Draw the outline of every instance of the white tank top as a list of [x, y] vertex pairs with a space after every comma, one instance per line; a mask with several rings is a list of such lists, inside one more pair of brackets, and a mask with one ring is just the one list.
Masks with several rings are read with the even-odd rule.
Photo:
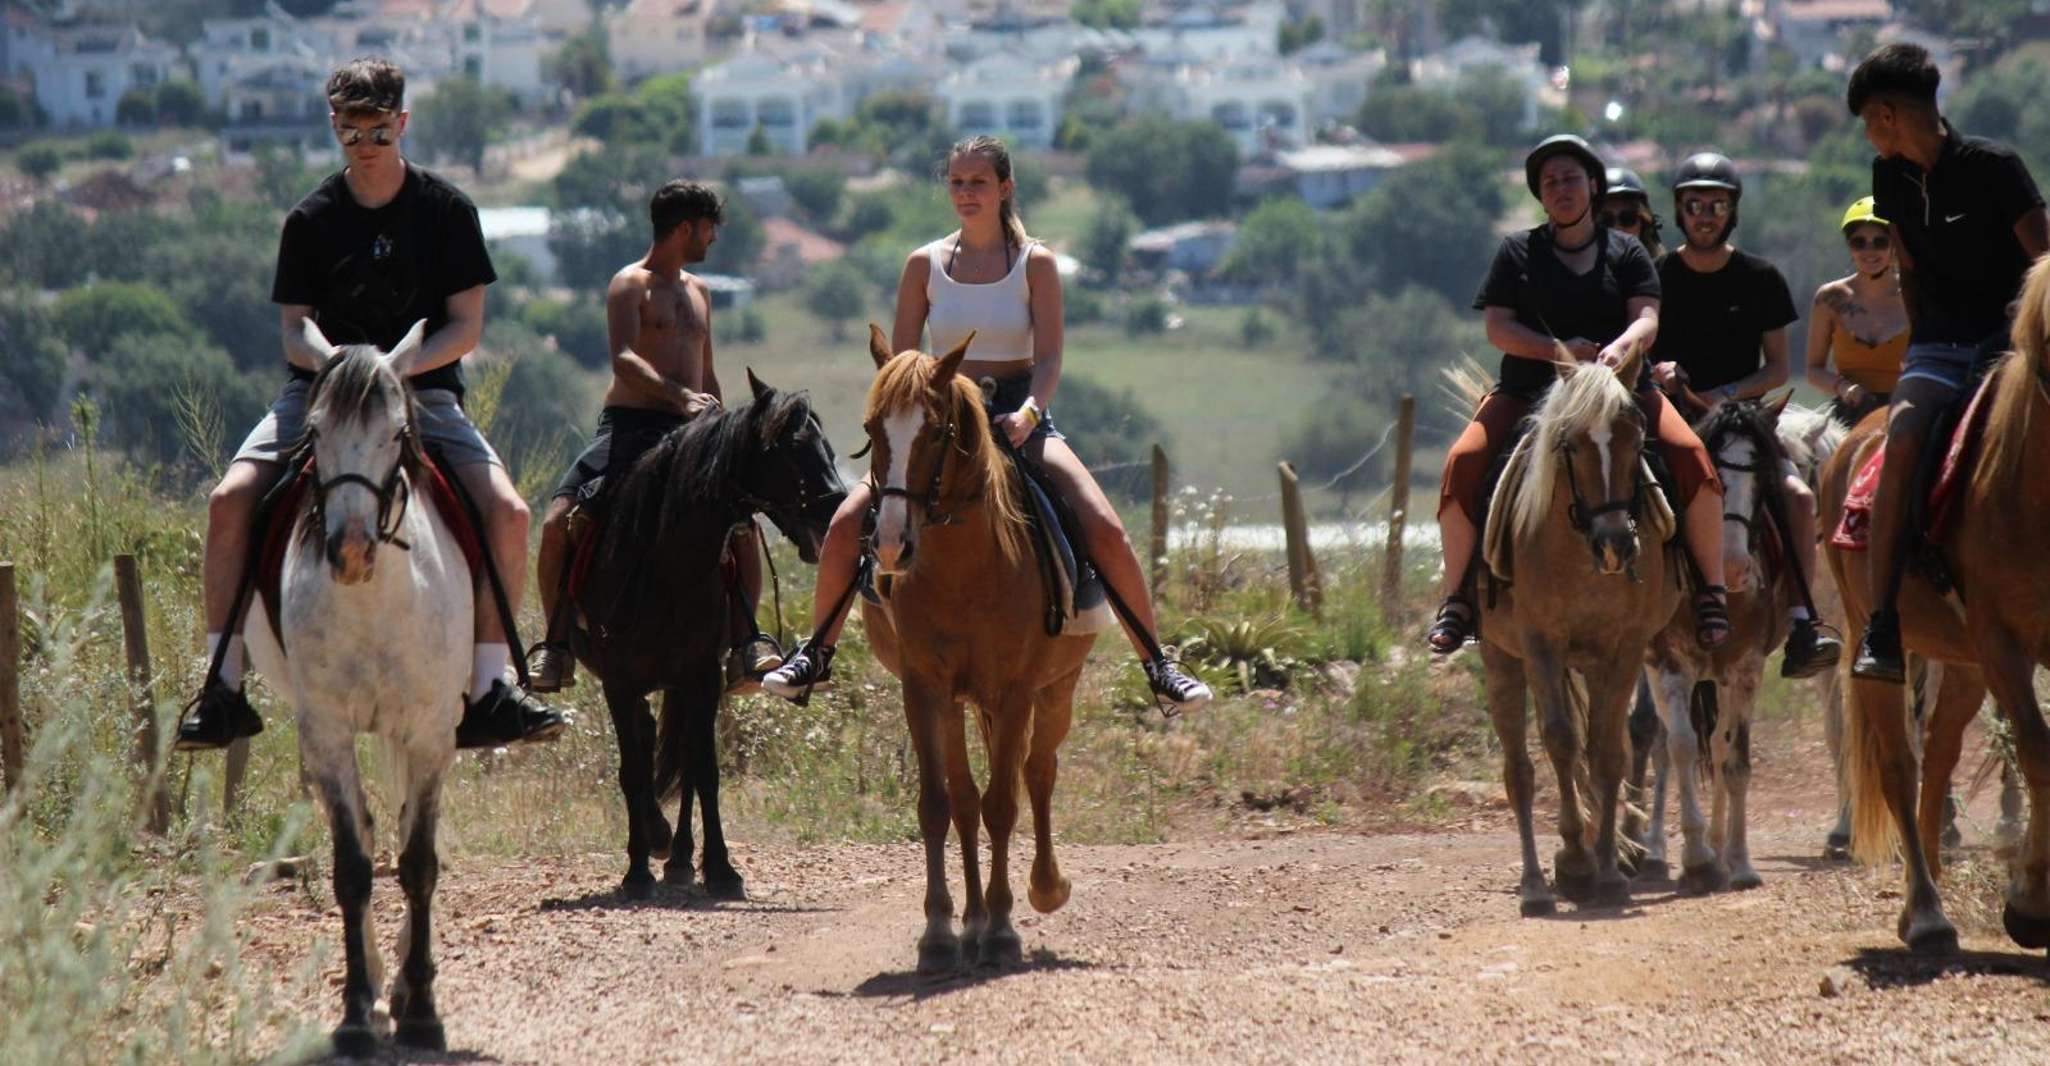
[[1019, 249], [1009, 274], [997, 281], [984, 284], [957, 283], [946, 272], [946, 258], [952, 242], [944, 238], [925, 246], [929, 261], [927, 292], [931, 352], [936, 355], [948, 352], [972, 331], [976, 334], [966, 358], [981, 362], [1029, 360], [1034, 358], [1033, 335], [1026, 264], [1035, 240]]

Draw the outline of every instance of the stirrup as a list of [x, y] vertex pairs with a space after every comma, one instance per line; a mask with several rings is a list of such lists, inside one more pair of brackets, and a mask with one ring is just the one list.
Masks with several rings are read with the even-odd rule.
[[1721, 585], [1705, 585], [1693, 596], [1692, 607], [1695, 615], [1697, 643], [1704, 649], [1712, 651], [1725, 646], [1731, 638], [1733, 629], [1727, 606], [1727, 589]]

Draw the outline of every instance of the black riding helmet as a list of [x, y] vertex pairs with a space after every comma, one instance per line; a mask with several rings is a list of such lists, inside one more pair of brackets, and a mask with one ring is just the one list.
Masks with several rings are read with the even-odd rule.
[[1610, 167], [1606, 173], [1606, 196], [1610, 198], [1621, 198], [1632, 197], [1645, 201], [1648, 205], [1650, 198], [1648, 189], [1638, 174], [1631, 169], [1620, 167]]
[[1607, 188], [1607, 167], [1585, 140], [1578, 136], [1569, 134], [1559, 134], [1544, 139], [1530, 151], [1525, 161], [1527, 187], [1534, 199], [1540, 196], [1539, 177], [1543, 165], [1553, 157], [1566, 154], [1580, 162], [1588, 174], [1592, 187], [1591, 204], [1599, 204]]
[[1684, 213], [1679, 210], [1680, 197], [1688, 189], [1725, 189], [1731, 194], [1731, 209], [1717, 242], [1727, 241], [1736, 227], [1743, 190], [1742, 181], [1731, 158], [1716, 152], [1708, 151], [1689, 156], [1675, 171], [1672, 184], [1676, 216], [1680, 217], [1683, 235], [1686, 231]]

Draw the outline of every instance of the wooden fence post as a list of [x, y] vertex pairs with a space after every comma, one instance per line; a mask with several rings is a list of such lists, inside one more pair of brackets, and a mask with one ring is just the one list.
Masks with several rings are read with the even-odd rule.
[[1155, 443], [1152, 448], [1152, 482], [1153, 486], [1152, 521], [1149, 562], [1152, 596], [1157, 605], [1163, 600], [1168, 538], [1170, 474], [1167, 456], [1160, 444]]
[[123, 553], [115, 556], [114, 565], [131, 689], [133, 693], [136, 736], [135, 758], [146, 792], [140, 801], [146, 816], [145, 826], [153, 833], [165, 833], [169, 824], [169, 798], [158, 763], [159, 738], [146, 626], [146, 613], [135, 556]]
[[1395, 604], [1400, 593], [1403, 564], [1403, 539], [1412, 470], [1415, 397], [1407, 394], [1400, 398], [1397, 431], [1397, 449], [1391, 491], [1382, 593], [1384, 612]]
[[21, 662], [18, 605], [13, 563], [0, 563], [0, 770], [4, 770], [5, 790], [10, 794], [20, 785], [24, 769], [25, 742], [19, 691], [19, 667]]
[[1287, 559], [1292, 593], [1298, 605], [1313, 615], [1321, 614], [1321, 582], [1310, 547], [1307, 520], [1300, 496], [1298, 476], [1288, 461], [1278, 463]]
[[223, 815], [232, 815], [239, 802], [239, 795], [245, 779], [250, 753], [250, 738], [240, 737], [232, 742], [226, 752], [223, 785]]

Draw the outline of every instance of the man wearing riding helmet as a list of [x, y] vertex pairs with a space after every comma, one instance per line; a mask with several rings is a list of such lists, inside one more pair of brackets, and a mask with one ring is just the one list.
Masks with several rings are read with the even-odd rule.
[[[1689, 417], [1697, 417], [1718, 403], [1759, 397], [1786, 382], [1789, 372], [1787, 327], [1798, 318], [1787, 282], [1774, 264], [1731, 245], [1743, 189], [1733, 161], [1717, 152], [1701, 152], [1687, 158], [1674, 173], [1673, 190], [1683, 241], [1659, 261], [1663, 326], [1652, 351], [1651, 378]], [[1778, 472], [1797, 568], [1788, 574], [1792, 596], [1781, 674], [1792, 679], [1812, 676], [1833, 666], [1841, 655], [1841, 643], [1818, 633], [1806, 579], [1815, 569], [1814, 495], [1791, 466]]]
[[1600, 206], [1599, 220], [1604, 227], [1637, 237], [1655, 263], [1665, 252], [1660, 233], [1661, 222], [1651, 205], [1648, 190], [1639, 176], [1628, 168], [1610, 167], [1606, 175], [1606, 191]]
[[[1473, 306], [1483, 312], [1489, 341], [1504, 353], [1498, 382], [1447, 455], [1438, 510], [1445, 563], [1445, 598], [1428, 635], [1432, 651], [1443, 655], [1457, 650], [1470, 638], [1475, 617], [1468, 579], [1477, 539], [1475, 518], [1487, 469], [1539, 396], [1556, 378], [1555, 363], [1567, 359], [1617, 367], [1658, 333], [1659, 281], [1651, 260], [1638, 240], [1598, 225], [1595, 213], [1605, 189], [1606, 167], [1581, 138], [1563, 134], [1543, 140], [1526, 158], [1526, 185], [1545, 210], [1547, 222], [1504, 238]], [[1706, 579], [1694, 602], [1699, 640], [1706, 648], [1720, 647], [1728, 638], [1730, 627], [1722, 585], [1721, 488], [1704, 447], [1670, 403], [1654, 390], [1638, 392], [1648, 434], [1664, 453], [1685, 511], [1685, 537]]]
[[1851, 669], [1855, 676], [1900, 684], [1905, 676], [1896, 603], [1905, 563], [1906, 503], [1924, 448], [1944, 446], [1926, 439], [1936, 417], [1992, 359], [2009, 347], [2010, 308], [2029, 265], [2050, 247], [2050, 227], [2042, 197], [2024, 163], [2012, 148], [1986, 139], [1960, 135], [1936, 108], [1940, 74], [1926, 49], [1899, 42], [1878, 48], [1853, 71], [1846, 102], [1875, 151], [1872, 188], [1877, 215], [1890, 221], [1900, 280], [1911, 324], [1907, 360], [1890, 405], [1885, 460], [1873, 507], [1869, 561], [1877, 601]]

